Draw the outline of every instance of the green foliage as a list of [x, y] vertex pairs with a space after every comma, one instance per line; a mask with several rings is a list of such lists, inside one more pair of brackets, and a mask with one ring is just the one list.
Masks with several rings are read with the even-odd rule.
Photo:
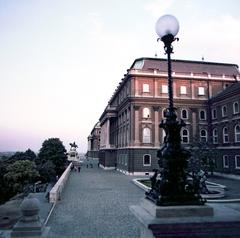
[[33, 183], [39, 178], [39, 174], [37, 170], [36, 171], [36, 166], [34, 162], [27, 160], [21, 160], [15, 162], [7, 167], [5, 175], [4, 174], [4, 179], [12, 189], [13, 193], [23, 192], [24, 185], [27, 185]]
[[42, 146], [38, 155], [38, 164], [44, 165], [47, 161], [51, 161], [55, 167], [56, 175], [60, 176], [63, 172], [65, 169], [67, 163], [67, 159], [66, 150], [61, 141], [57, 138], [52, 138], [45, 140], [42, 145]]
[[192, 144], [190, 149], [192, 156], [192, 158], [190, 162], [190, 166], [194, 167], [191, 169], [194, 170], [196, 172], [200, 170], [202, 170], [208, 173], [209, 172], [211, 172], [212, 175], [216, 167], [216, 159], [220, 156], [220, 152], [216, 149], [210, 144], [206, 142], [200, 142], [195, 140]]
[[37, 167], [38, 167], [38, 169], [40, 176], [40, 180], [44, 183], [48, 182], [55, 181], [56, 177], [56, 175], [55, 166], [51, 160], [49, 160], [44, 163], [39, 163]]
[[7, 168], [6, 170], [8, 164], [6, 163], [7, 159], [7, 158], [2, 159], [0, 161], [0, 204], [4, 202], [10, 198], [12, 194], [13, 193], [9, 191], [9, 187], [5, 180], [4, 179], [4, 175], [6, 174], [7, 170]]
[[31, 150], [29, 149], [24, 152], [17, 152], [12, 156], [9, 158], [9, 163], [13, 163], [20, 160], [26, 160], [35, 161], [36, 157], [36, 154]]

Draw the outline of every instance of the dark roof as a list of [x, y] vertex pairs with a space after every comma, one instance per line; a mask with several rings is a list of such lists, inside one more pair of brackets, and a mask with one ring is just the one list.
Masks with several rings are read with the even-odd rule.
[[240, 82], [237, 82], [229, 86], [223, 91], [218, 94], [210, 99], [209, 101], [212, 103], [216, 101], [222, 100], [223, 99], [228, 98], [237, 94], [240, 95]]
[[[234, 64], [222, 63], [209, 62], [201, 61], [174, 60], [173, 58], [172, 63], [172, 71], [179, 73], [185, 73], [206, 74], [217, 75], [221, 76], [223, 75], [236, 76], [240, 74], [238, 69], [238, 65]], [[167, 63], [166, 59], [156, 58], [140, 58], [135, 60], [131, 67], [131, 69], [135, 69], [133, 68], [139, 69], [144, 71], [156, 69], [163, 72], [167, 72]], [[140, 64], [141, 61], [144, 64]]]

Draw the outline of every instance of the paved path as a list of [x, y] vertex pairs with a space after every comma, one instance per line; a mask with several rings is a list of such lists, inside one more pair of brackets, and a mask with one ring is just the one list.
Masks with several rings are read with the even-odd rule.
[[240, 199], [240, 180], [230, 179], [217, 176], [210, 176], [208, 179], [208, 181], [214, 182], [223, 185], [227, 186], [226, 187], [225, 195], [227, 195], [222, 199]]
[[105, 171], [100, 168], [97, 168], [97, 164], [95, 163], [93, 168], [89, 168], [83, 167], [80, 173], [76, 172], [72, 172], [67, 183], [60, 202], [59, 201], [48, 223], [51, 228], [48, 237], [51, 238], [74, 238], [125, 238], [132, 238], [139, 237], [138, 229], [139, 223], [132, 214], [129, 209], [129, 205], [139, 204], [144, 195], [144, 191], [134, 185], [131, 181], [133, 177], [123, 175], [116, 171]]

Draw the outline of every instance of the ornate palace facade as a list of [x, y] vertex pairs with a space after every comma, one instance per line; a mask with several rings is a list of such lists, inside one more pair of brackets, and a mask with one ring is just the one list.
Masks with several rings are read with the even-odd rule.
[[[98, 154], [100, 165], [106, 169], [116, 168], [122, 172], [129, 174], [142, 174], [151, 172], [153, 168], [157, 168], [157, 151], [163, 143], [164, 137], [164, 131], [158, 127], [164, 116], [164, 111], [168, 106], [168, 97], [167, 64], [166, 60], [157, 58], [141, 58], [136, 59], [119, 84], [99, 120], [99, 125], [101, 129], [100, 138], [100, 146]], [[223, 151], [223, 156], [216, 161], [219, 171], [225, 171], [229, 169], [233, 172], [238, 172], [240, 165], [240, 158], [234, 156], [240, 155], [240, 145], [239, 141], [240, 119], [239, 106], [240, 102], [239, 77], [239, 73], [238, 66], [234, 64], [214, 63], [199, 61], [172, 60], [173, 80], [173, 85], [174, 105], [177, 109], [178, 119], [183, 119], [186, 123], [186, 127], [181, 131], [182, 142], [186, 147], [192, 143], [195, 137], [202, 141], [213, 141], [217, 128], [218, 141], [214, 145]], [[226, 144], [219, 138], [223, 135], [224, 125], [229, 122], [227, 126], [229, 135], [229, 140]], [[227, 114], [225, 118], [220, 119], [221, 110], [224, 105], [226, 106]], [[239, 89], [231, 93], [231, 89], [235, 89], [237, 84]], [[217, 117], [213, 118], [214, 112], [215, 108]], [[234, 168], [233, 159], [238, 164]], [[231, 127], [230, 122], [234, 124]], [[235, 113], [231, 112], [236, 109]], [[230, 105], [232, 101], [234, 105]]]

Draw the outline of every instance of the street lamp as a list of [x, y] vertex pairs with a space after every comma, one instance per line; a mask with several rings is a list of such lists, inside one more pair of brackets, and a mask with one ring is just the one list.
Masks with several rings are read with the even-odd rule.
[[[177, 121], [176, 109], [173, 103], [173, 94], [171, 60], [171, 55], [173, 51], [172, 43], [177, 40], [176, 36], [179, 30], [179, 24], [177, 19], [171, 15], [164, 15], [158, 19], [155, 28], [160, 40], [164, 43], [164, 50], [167, 55], [168, 71], [168, 81], [169, 105], [165, 112], [165, 119], [160, 124], [160, 128], [164, 128], [166, 135], [164, 139], [164, 144], [158, 151], [158, 162], [160, 169], [156, 169], [151, 181], [152, 188], [150, 192], [146, 192], [146, 197], [158, 205], [166, 206], [167, 205], [203, 205], [206, 201], [200, 196], [199, 179], [195, 175], [190, 179], [187, 172], [188, 164], [188, 160], [191, 155], [189, 151], [181, 147], [181, 128], [186, 125], [183, 120]], [[160, 180], [156, 179], [160, 173]]]

